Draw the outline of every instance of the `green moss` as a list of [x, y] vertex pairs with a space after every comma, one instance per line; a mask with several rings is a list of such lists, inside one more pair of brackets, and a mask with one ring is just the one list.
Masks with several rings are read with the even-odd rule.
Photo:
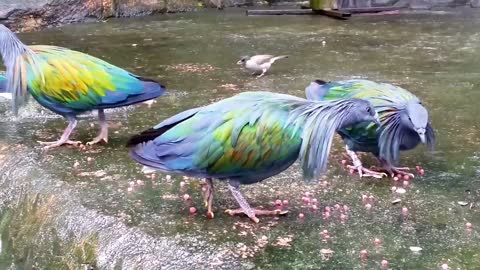
[[15, 264], [25, 268], [39, 266], [43, 269], [82, 269], [87, 264], [96, 268], [96, 259], [98, 240], [97, 235], [90, 235], [80, 240], [72, 238], [67, 240], [61, 239], [52, 222], [52, 213], [58, 206], [54, 196], [42, 198], [38, 194], [31, 196], [25, 195], [15, 207], [5, 210], [0, 219], [0, 232], [4, 246], [0, 259], [0, 263], [13, 258]]

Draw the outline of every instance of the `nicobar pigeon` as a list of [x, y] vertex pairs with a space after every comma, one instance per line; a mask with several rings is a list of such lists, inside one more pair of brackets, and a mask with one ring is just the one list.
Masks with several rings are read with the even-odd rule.
[[[334, 82], [327, 82], [320, 80], [315, 80], [305, 90], [308, 100], [333, 100], [353, 98], [359, 98], [372, 102], [379, 116], [381, 124], [369, 123], [361, 123], [340, 129], [339, 133], [346, 144], [346, 150], [353, 162], [352, 168], [358, 171], [359, 175], [380, 178], [384, 176], [383, 170], [391, 175], [398, 174], [414, 176], [410, 172], [408, 167], [396, 167], [395, 165], [398, 161], [400, 152], [412, 149], [421, 143], [426, 143], [431, 150], [435, 144], [435, 133], [429, 121], [428, 112], [418, 97], [405, 89], [386, 83], [379, 83], [367, 80], [349, 80]], [[373, 153], [378, 159], [382, 167], [381, 171], [375, 171], [364, 168], [355, 152], [366, 152]]]
[[156, 81], [138, 76], [90, 55], [60, 47], [43, 45], [28, 46], [24, 44], [6, 27], [0, 24], [0, 51], [6, 70], [7, 91], [12, 93], [14, 114], [16, 114], [21, 100], [28, 91], [36, 101], [53, 112], [63, 116], [70, 122], [59, 140], [52, 142], [39, 142], [47, 148], [51, 148], [67, 144], [79, 145], [81, 142], [69, 140], [70, 135], [77, 124], [77, 115], [92, 110], [97, 110], [100, 124], [100, 132], [98, 136], [86, 144], [94, 144], [108, 141], [108, 125], [105, 118], [104, 109], [126, 106], [156, 98], [164, 94], [166, 89]]
[[234, 96], [203, 107], [187, 110], [169, 118], [152, 128], [132, 137], [128, 143], [131, 148], [130, 155], [135, 161], [150, 168], [166, 173], [174, 173], [194, 177], [207, 179], [207, 187], [204, 197], [208, 209], [207, 216], [212, 218], [213, 178], [228, 182], [229, 189], [240, 206], [238, 210], [226, 210], [231, 215], [245, 213], [253, 222], [259, 222], [257, 215], [275, 215], [281, 212], [252, 209], [239, 190], [240, 184], [254, 184], [283, 171], [292, 165], [299, 158], [305, 179], [315, 178], [325, 172], [333, 137], [338, 129], [364, 122], [378, 121], [373, 107], [368, 101], [359, 99], [344, 99], [336, 101], [312, 101], [288, 95], [266, 92], [244, 92]]

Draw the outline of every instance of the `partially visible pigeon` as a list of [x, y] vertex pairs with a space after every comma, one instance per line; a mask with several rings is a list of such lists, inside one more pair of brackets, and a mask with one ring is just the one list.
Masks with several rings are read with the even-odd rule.
[[277, 60], [285, 58], [288, 58], [288, 55], [277, 56], [269, 55], [255, 55], [251, 57], [249, 56], [244, 56], [236, 63], [239, 65], [244, 65], [247, 70], [253, 71], [252, 75], [255, 75], [261, 73], [257, 78], [264, 76], [266, 72], [270, 69], [271, 65]]
[[4, 99], [11, 100], [12, 98], [12, 94], [7, 92], [7, 88], [6, 86], [7, 82], [6, 77], [3, 76], [3, 74], [0, 74], [0, 100]]

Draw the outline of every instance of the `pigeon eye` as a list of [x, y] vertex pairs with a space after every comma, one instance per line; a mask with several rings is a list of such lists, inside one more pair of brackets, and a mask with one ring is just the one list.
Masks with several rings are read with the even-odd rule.
[[371, 109], [372, 108], [368, 107], [366, 109], [368, 113], [371, 113]]

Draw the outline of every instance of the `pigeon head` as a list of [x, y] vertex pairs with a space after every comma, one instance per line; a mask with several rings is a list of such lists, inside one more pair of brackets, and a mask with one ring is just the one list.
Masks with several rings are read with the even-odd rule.
[[236, 63], [239, 65], [244, 65], [246, 62], [247, 61], [250, 59], [250, 56], [242, 56], [241, 59]]
[[428, 122], [428, 112], [425, 107], [424, 108], [420, 102], [412, 102], [407, 104], [404, 115], [402, 113], [401, 120], [403, 125], [418, 133], [419, 136], [422, 143], [426, 143], [426, 137], [425, 135]]
[[348, 110], [348, 114], [347, 114], [342, 122], [341, 127], [347, 127], [355, 124], [361, 122], [373, 122], [380, 125], [379, 117], [372, 104], [368, 101], [360, 99], [352, 99], [354, 102]]

